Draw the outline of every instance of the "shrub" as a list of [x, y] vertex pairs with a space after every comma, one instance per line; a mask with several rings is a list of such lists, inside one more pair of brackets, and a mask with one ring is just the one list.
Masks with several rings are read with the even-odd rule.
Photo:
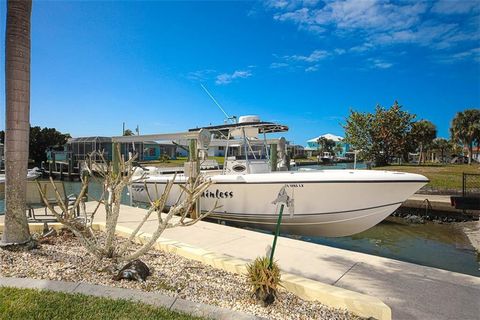
[[247, 264], [248, 278], [248, 282], [252, 287], [253, 293], [258, 300], [262, 301], [265, 307], [272, 304], [277, 296], [277, 290], [280, 285], [281, 287], [280, 280], [281, 282], [280, 270], [277, 263], [273, 261], [271, 268], [269, 267], [270, 259], [267, 257], [257, 257], [252, 264]]
[[163, 163], [169, 162], [170, 158], [167, 154], [164, 154], [159, 157], [159, 161]]

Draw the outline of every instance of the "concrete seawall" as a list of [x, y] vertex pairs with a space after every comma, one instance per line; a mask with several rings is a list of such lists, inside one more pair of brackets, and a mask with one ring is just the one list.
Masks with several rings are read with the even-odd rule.
[[401, 205], [401, 210], [410, 209], [415, 209], [415, 212], [421, 215], [436, 214], [450, 217], [456, 221], [471, 220], [478, 220], [480, 215], [480, 210], [471, 210], [463, 211], [452, 206], [449, 195], [437, 195], [419, 194], [415, 194], [409, 198]]

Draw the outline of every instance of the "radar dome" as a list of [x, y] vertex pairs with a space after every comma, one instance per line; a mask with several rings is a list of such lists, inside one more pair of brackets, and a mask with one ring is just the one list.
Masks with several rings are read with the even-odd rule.
[[255, 115], [247, 115], [243, 116], [240, 116], [239, 119], [239, 123], [245, 123], [256, 122], [260, 122], [260, 120], [259, 116]]

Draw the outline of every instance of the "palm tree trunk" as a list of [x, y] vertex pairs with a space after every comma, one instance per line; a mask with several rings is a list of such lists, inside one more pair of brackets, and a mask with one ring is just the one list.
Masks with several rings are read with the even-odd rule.
[[31, 239], [26, 216], [26, 177], [28, 161], [30, 98], [30, 21], [32, 4], [31, 0], [9, 0], [7, 6], [6, 49], [5, 79], [6, 83], [6, 116], [5, 139], [5, 167], [6, 171], [5, 194], [6, 209], [5, 214], [5, 226], [1, 241], [3, 245], [28, 243]]
[[417, 164], [420, 165], [422, 163], [423, 153], [423, 143], [420, 143], [420, 148], [418, 162]]
[[468, 146], [468, 164], [471, 165], [473, 153], [473, 142], [470, 142]]

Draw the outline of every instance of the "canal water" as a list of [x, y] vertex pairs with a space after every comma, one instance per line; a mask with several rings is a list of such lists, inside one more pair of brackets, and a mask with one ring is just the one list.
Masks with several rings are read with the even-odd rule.
[[[461, 223], [455, 223], [441, 224], [430, 222], [423, 224], [408, 224], [401, 218], [390, 217], [371, 229], [356, 235], [345, 237], [333, 238], [311, 237], [291, 237], [296, 239], [364, 253], [385, 257], [418, 264], [476, 276], [480, 276], [480, 257], [470, 243], [463, 231]], [[77, 194], [80, 190], [80, 182], [65, 182], [66, 194]], [[101, 187], [98, 183], [90, 182], [89, 193], [97, 199], [101, 194]], [[122, 203], [129, 204], [129, 198], [125, 191]], [[0, 203], [0, 212], [4, 212], [4, 202], [3, 199]]]
[[407, 224], [403, 218], [390, 217], [379, 224], [361, 233], [352, 236], [335, 238], [309, 237], [300, 237], [301, 240], [374, 255], [413, 263], [476, 276], [480, 276], [480, 256], [473, 247], [462, 229], [462, 223], [450, 223], [442, 224], [431, 222], [423, 224]]

